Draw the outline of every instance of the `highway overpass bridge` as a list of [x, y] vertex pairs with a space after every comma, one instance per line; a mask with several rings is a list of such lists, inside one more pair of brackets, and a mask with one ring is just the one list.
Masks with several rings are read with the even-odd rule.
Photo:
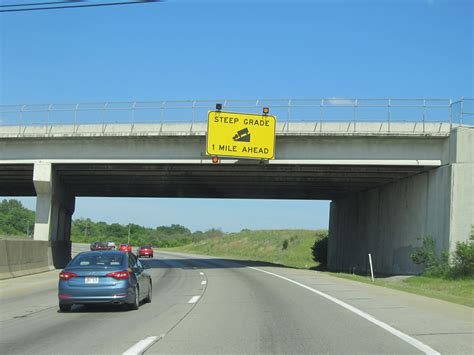
[[[50, 120], [56, 109], [36, 110], [48, 120], [27, 122], [23, 114], [34, 114], [34, 110], [23, 110], [20, 119], [0, 126], [0, 196], [37, 196], [36, 217], [34, 239], [50, 241], [53, 264], [60, 268], [70, 259], [70, 228], [76, 197], [90, 196], [129, 197], [259, 198], [264, 199], [318, 199], [331, 200], [330, 221], [329, 267], [334, 270], [367, 270], [367, 253], [374, 255], [375, 270], [380, 273], [416, 273], [421, 270], [409, 260], [409, 253], [420, 244], [419, 237], [430, 234], [436, 241], [438, 249], [454, 250], [456, 241], [467, 239], [474, 220], [474, 128], [453, 119], [451, 102], [449, 106], [449, 120], [426, 120], [426, 106], [421, 120], [403, 121], [394, 119], [394, 104], [382, 107], [388, 111], [388, 119], [362, 120], [352, 114], [350, 120], [321, 119], [321, 105], [326, 111], [328, 106], [364, 110], [359, 102], [328, 98], [326, 103], [314, 106], [320, 116], [305, 120], [292, 118], [288, 109], [286, 119], [277, 119], [276, 158], [269, 161], [234, 159], [223, 159], [215, 165], [205, 153], [207, 127], [201, 115], [196, 119], [199, 106], [193, 101], [192, 120], [163, 119], [163, 105], [157, 107], [162, 119], [155, 121], [110, 119], [101, 121], [90, 119], [95, 109], [85, 110], [86, 121], [77, 120], [78, 108], [63, 111], [75, 113], [73, 122], [62, 119]], [[294, 104], [284, 107], [295, 111], [300, 107]], [[257, 210], [247, 218], [258, 218]], [[235, 111], [249, 111], [239, 106]], [[9, 114], [16, 110], [3, 110]]]

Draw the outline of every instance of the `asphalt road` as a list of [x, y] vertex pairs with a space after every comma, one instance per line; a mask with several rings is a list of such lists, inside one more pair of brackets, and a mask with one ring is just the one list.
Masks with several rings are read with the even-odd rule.
[[155, 253], [155, 258], [148, 261], [154, 285], [152, 304], [143, 304], [137, 312], [114, 307], [95, 308], [76, 306], [68, 313], [59, 313], [57, 306], [57, 271], [0, 281], [0, 354], [121, 354], [130, 349], [129, 353], [140, 353], [140, 349], [148, 348], [145, 354], [222, 354], [226, 353], [339, 354], [417, 354], [421, 353], [470, 354], [474, 352], [473, 312], [471, 308], [335, 278], [313, 271], [291, 269], [250, 262], [236, 262], [231, 260], [166, 253]]

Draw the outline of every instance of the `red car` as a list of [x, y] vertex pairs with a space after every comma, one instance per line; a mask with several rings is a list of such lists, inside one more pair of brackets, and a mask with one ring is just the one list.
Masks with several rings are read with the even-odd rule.
[[153, 258], [153, 250], [151, 246], [152, 245], [146, 245], [139, 247], [138, 250], [137, 249], [138, 257], [144, 257]]
[[128, 244], [120, 244], [119, 251], [126, 251], [131, 252], [132, 250], [132, 246]]
[[110, 250], [110, 247], [106, 244], [108, 243], [98, 242], [93, 242], [92, 244], [91, 242], [90, 249], [91, 251], [102, 250]]

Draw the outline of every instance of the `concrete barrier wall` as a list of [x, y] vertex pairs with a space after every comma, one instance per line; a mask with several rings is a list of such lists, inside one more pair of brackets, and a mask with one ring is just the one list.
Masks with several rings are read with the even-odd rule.
[[52, 270], [51, 253], [48, 241], [24, 240], [4, 239], [0, 241], [0, 279], [5, 279], [37, 273]]

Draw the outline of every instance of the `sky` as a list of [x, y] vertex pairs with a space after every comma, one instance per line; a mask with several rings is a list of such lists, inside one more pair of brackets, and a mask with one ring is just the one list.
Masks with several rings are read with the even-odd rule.
[[[230, 99], [346, 97], [393, 98], [447, 98], [474, 97], [473, 65], [474, 17], [474, 2], [469, 0], [329, 1], [224, 1], [198, 1], [170, 0], [162, 3], [68, 10], [0, 13], [0, 104], [64, 103], [79, 102], [226, 98]], [[194, 230], [219, 227], [226, 231], [235, 231], [244, 228], [327, 228], [329, 201], [219, 200], [166, 199], [105, 199], [79, 198], [73, 218], [84, 217], [110, 222], [135, 223], [151, 226], [180, 223]], [[29, 208], [34, 208], [34, 199], [24, 198], [24, 202]], [[0, 4], [12, 3], [7, 0], [0, 0]]]

